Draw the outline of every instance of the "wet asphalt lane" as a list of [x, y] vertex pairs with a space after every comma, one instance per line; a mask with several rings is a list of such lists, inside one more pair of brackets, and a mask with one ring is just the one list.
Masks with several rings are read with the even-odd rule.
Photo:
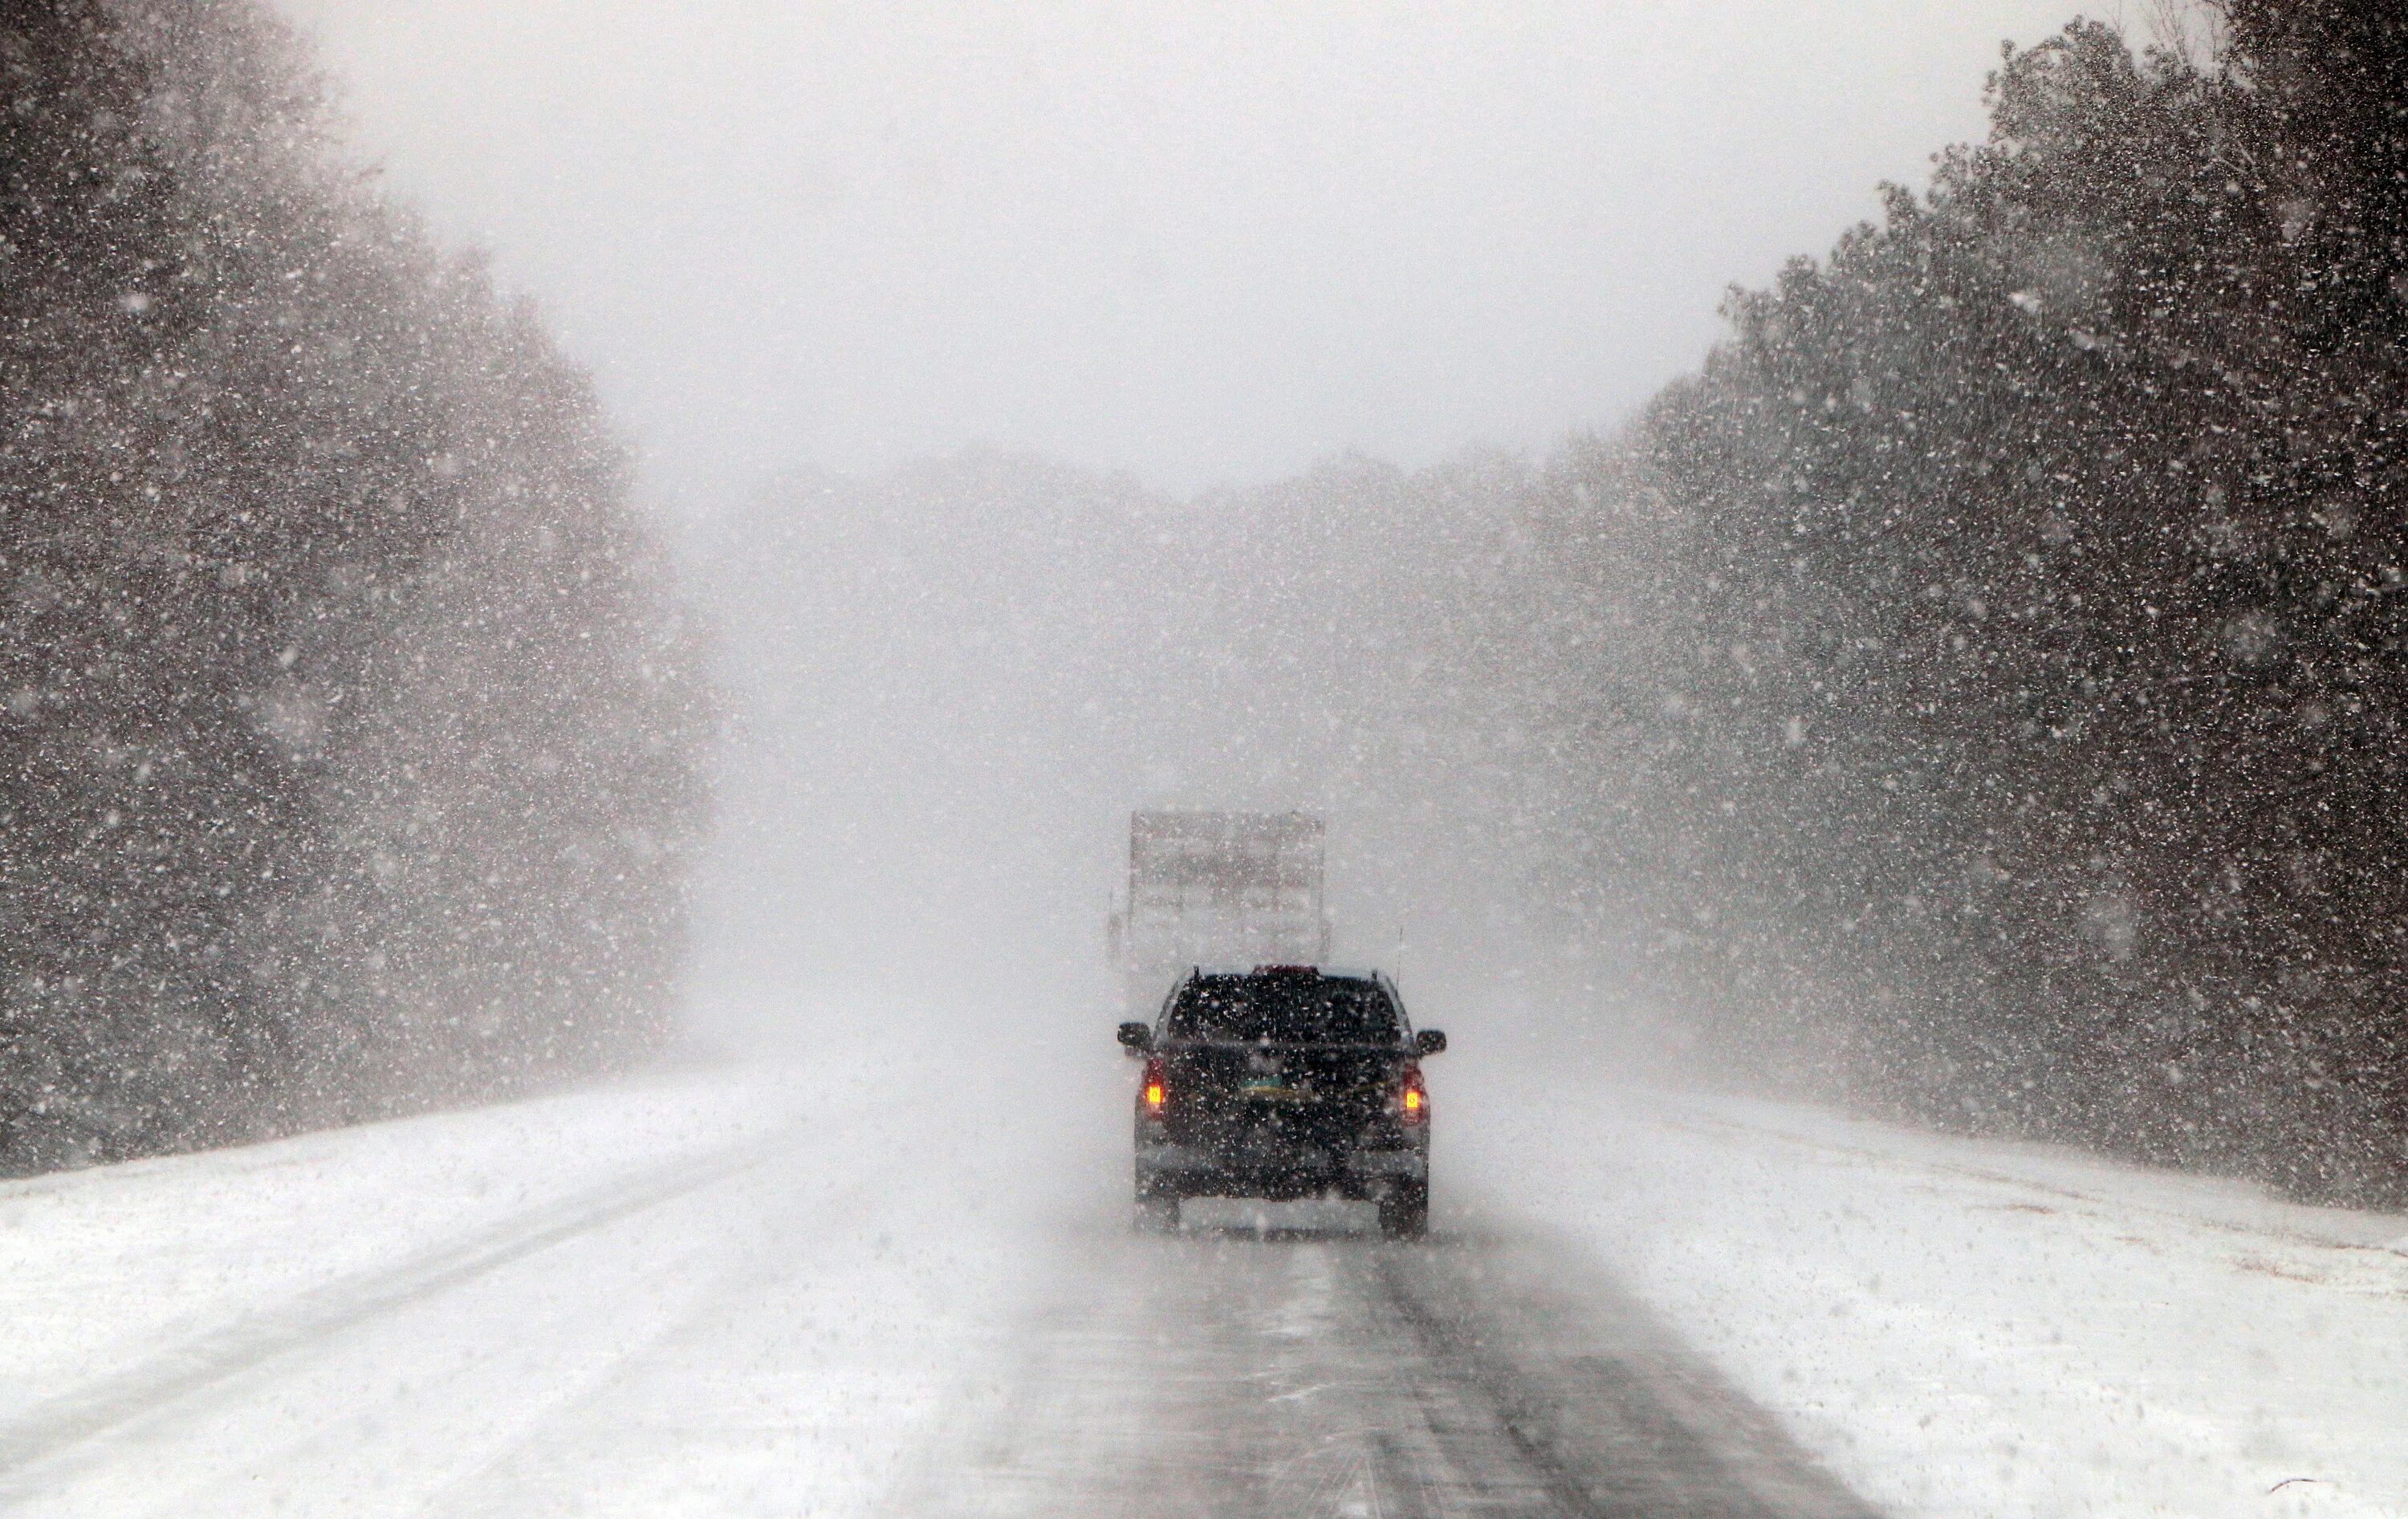
[[1445, 1516], [1866, 1516], [1871, 1513], [1602, 1275], [1569, 1251], [1529, 1239], [1459, 1231], [1408, 1244], [1331, 1229], [1266, 1230], [1238, 1215], [1168, 1239], [1100, 1235], [1084, 1241], [1057, 1297], [1016, 1330], [1005, 1355], [1012, 1369], [987, 1397], [958, 1408], [896, 1501], [897, 1513], [1228, 1519]]

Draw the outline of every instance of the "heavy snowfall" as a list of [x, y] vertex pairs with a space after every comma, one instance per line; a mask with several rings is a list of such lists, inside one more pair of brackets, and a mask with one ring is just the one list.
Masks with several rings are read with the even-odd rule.
[[[0, 12], [0, 1511], [29, 1515], [2408, 1515], [2408, 20], [2391, 0], [1884, 0], [1869, 7], [1727, 0], [1643, 21], [1611, 7], [926, 7], [494, 0], [38, 0]], [[1196, 1033], [1189, 958], [1249, 987], [1349, 986], [1395, 1014], [1354, 1032]], [[1359, 1092], [1306, 1059], [1318, 1045], [1373, 1051]], [[1312, 857], [1240, 860], [1272, 820]], [[1222, 839], [1165, 876], [1147, 838]]]

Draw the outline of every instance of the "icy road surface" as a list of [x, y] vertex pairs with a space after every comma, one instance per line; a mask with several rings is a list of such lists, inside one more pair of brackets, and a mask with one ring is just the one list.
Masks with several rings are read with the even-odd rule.
[[[1354, 1210], [1212, 1208], [1211, 1224], [1171, 1240], [1096, 1239], [1077, 1281], [1010, 1346], [1004, 1377], [962, 1414], [963, 1431], [921, 1458], [924, 1473], [901, 1491], [892, 1512], [916, 1515], [1096, 1515], [1114, 1519], [1491, 1514], [1546, 1519], [1870, 1515], [1656, 1328], [1646, 1313], [1574, 1261], [1515, 1240], [1463, 1234], [1418, 1247], [1338, 1234]], [[1263, 1230], [1259, 1220], [1273, 1215], [1312, 1225]]]
[[802, 1070], [703, 1074], [0, 1186], [0, 1512], [15, 1514], [968, 1515], [1844, 1514], [1880, 1512], [1953, 1515], [2400, 1513], [2408, 1492], [2395, 1432], [2408, 1426], [2408, 1221], [2287, 1208], [2229, 1184], [2161, 1178], [2042, 1151], [1947, 1141], [1777, 1108], [1636, 1097], [1555, 1111], [1510, 1073], [1454, 1055], [1434, 1072], [1442, 1122], [1438, 1237], [1418, 1247], [1362, 1236], [1349, 1210], [1209, 1208], [1176, 1240], [1125, 1232], [1124, 1069], [1065, 1058], [1057, 1089], [961, 1079], [982, 1062], [824, 1061]]

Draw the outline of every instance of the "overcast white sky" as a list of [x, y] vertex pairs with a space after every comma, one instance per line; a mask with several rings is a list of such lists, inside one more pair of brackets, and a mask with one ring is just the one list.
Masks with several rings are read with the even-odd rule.
[[1789, 252], [1824, 251], [1885, 177], [1920, 182], [1938, 146], [1982, 133], [1980, 91], [2002, 36], [2035, 42], [2072, 14], [2075, 0], [1539, 0], [1478, 5], [1182, 0], [916, 5], [888, 0], [279, 0], [319, 40], [365, 150], [450, 238], [492, 249], [504, 283], [537, 295], [576, 355], [594, 365], [663, 495], [706, 512], [790, 463], [864, 470], [978, 440], [1039, 451], [1176, 489], [1263, 480], [1351, 448], [1417, 465], [1481, 441], [1541, 450], [1572, 428], [1610, 423], [1701, 355], [1726, 283], [1764, 281]]

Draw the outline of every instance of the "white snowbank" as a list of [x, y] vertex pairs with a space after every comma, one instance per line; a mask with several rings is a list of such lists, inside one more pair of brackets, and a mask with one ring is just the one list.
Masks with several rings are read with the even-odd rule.
[[2245, 1183], [2152, 1172], [2041, 1146], [1951, 1139], [1781, 1104], [1566, 1089], [1467, 1067], [1443, 1112], [1455, 1164], [1439, 1177], [1440, 1194], [1498, 1203], [1574, 1232], [1861, 1494], [1896, 1513], [1971, 1518], [2408, 1514], [2408, 1218], [2287, 1205]]

